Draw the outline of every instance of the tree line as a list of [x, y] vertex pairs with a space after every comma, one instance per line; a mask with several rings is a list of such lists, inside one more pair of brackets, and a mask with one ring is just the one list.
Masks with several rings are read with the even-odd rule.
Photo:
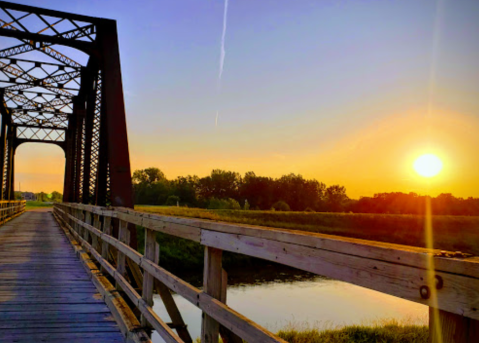
[[236, 172], [214, 169], [210, 175], [200, 178], [196, 176], [180, 176], [173, 180], [168, 180], [159, 168], [149, 168], [135, 171], [132, 178], [134, 191], [134, 199], [136, 204], [166, 205], [176, 205], [193, 207], [267, 210], [318, 211], [345, 211], [348, 200], [344, 186], [335, 185], [327, 187], [322, 183], [314, 179], [305, 179], [301, 175], [289, 174], [275, 179], [270, 177], [258, 176], [253, 172], [248, 172], [243, 176]]
[[429, 198], [432, 213], [438, 215], [479, 215], [479, 198], [468, 197], [467, 199], [455, 197], [450, 193], [445, 193], [441, 194], [436, 197], [431, 197], [410, 193], [393, 192], [389, 193], [380, 193], [376, 194], [372, 197], [362, 197], [358, 200], [350, 203], [350, 211], [358, 213], [373, 213], [406, 214], [424, 214], [426, 210], [426, 202]]
[[[132, 178], [135, 204], [182, 206], [218, 209], [233, 209], [299, 211], [336, 212], [401, 214], [425, 214], [426, 196], [410, 193], [393, 192], [376, 194], [372, 197], [362, 197], [358, 200], [351, 199], [347, 196], [345, 187], [340, 185], [327, 186], [323, 183], [313, 179], [307, 179], [300, 175], [294, 174], [289, 174], [276, 178], [259, 176], [252, 172], [247, 172], [243, 176], [237, 172], [214, 169], [210, 175], [201, 178], [195, 175], [179, 176], [175, 179], [169, 181], [160, 169], [153, 167], [134, 171]], [[457, 198], [450, 194], [442, 194], [430, 199], [433, 214], [454, 215], [479, 215], [479, 198]]]
[[[35, 197], [36, 201], [43, 202], [62, 202], [63, 198], [63, 196], [60, 192], [54, 191], [53, 192], [48, 194], [44, 192], [34, 193]], [[33, 193], [29, 192], [24, 192], [16, 191], [14, 192], [15, 196], [16, 201], [17, 200], [21, 200], [23, 199], [25, 194], [30, 193], [28, 194], [33, 194]]]

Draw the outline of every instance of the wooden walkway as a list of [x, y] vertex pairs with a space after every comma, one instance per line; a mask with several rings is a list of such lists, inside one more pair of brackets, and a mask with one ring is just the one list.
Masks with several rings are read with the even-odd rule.
[[29, 211], [0, 227], [0, 342], [50, 342], [87, 343], [100, 342], [105, 343], [124, 342], [124, 339], [108, 308], [105, 304], [76, 255], [66, 236], [53, 217], [51, 211]]

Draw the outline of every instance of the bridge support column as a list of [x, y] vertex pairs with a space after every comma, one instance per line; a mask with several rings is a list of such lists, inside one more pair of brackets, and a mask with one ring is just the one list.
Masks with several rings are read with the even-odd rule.
[[16, 132], [15, 127], [8, 125], [7, 130], [7, 139], [8, 143], [7, 150], [8, 157], [6, 163], [7, 173], [6, 171], [7, 176], [6, 189], [6, 200], [14, 200], [15, 196], [14, 195], [14, 155], [15, 153], [14, 144]]
[[468, 318], [452, 313], [430, 307], [429, 310], [429, 343], [449, 343], [451, 342], [458, 343], [479, 342], [479, 321]]
[[63, 198], [63, 202], [74, 202], [73, 195], [74, 179], [73, 172], [74, 165], [73, 161], [74, 151], [73, 153], [74, 145], [74, 135], [73, 120], [70, 120], [68, 128], [65, 134], [65, 145], [66, 143], [65, 152], [65, 168], [64, 177]]
[[4, 124], [5, 118], [6, 117], [2, 116], [1, 132], [0, 141], [0, 149], [1, 153], [0, 158], [0, 173], [1, 181], [0, 200], [4, 200], [6, 199], [7, 189], [6, 191], [7, 186], [5, 182], [5, 169], [7, 168], [6, 161], [8, 155], [7, 146], [7, 137], [6, 139], [7, 126], [8, 125]]
[[[98, 27], [98, 38], [100, 41], [100, 54], [102, 57], [101, 67], [102, 77], [102, 107], [101, 111], [102, 119], [102, 134], [106, 133], [107, 161], [108, 164], [103, 172], [107, 172], [106, 178], [109, 185], [109, 199], [112, 206], [133, 208], [133, 195], [129, 154], [126, 119], [121, 72], [118, 38], [116, 22], [112, 20], [104, 20]], [[136, 249], [138, 245], [137, 242], [136, 227], [133, 225], [129, 225], [131, 247]], [[101, 156], [100, 160], [105, 156]]]

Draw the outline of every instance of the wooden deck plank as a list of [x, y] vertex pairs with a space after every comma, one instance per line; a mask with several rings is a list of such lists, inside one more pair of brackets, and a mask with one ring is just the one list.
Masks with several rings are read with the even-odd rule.
[[[25, 338], [15, 338], [13, 342], [12, 339], [8, 338], [4, 339], [0, 338], [0, 343], [13, 343], [11, 342], [20, 343], [31, 343], [48, 342], [53, 343], [57, 342], [61, 343], [65, 343], [65, 338], [59, 337], [51, 337], [45, 340], [39, 340], [41, 341], [34, 340], [30, 337]], [[125, 341], [121, 338], [107, 338], [104, 337], [100, 338], [68, 338], [68, 343], [86, 343], [84, 342], [93, 343], [121, 343]]]
[[18, 321], [14, 323], [0, 323], [0, 336], [1, 334], [2, 330], [6, 330], [22, 328], [71, 328], [94, 327], [117, 327], [117, 323], [116, 323], [113, 318], [110, 320], [103, 320], [96, 322], [67, 322], [65, 323], [41, 321]]
[[65, 334], [74, 333], [96, 333], [117, 332], [119, 329], [117, 325], [110, 324], [106, 326], [96, 326], [70, 327], [72, 326], [64, 327], [24, 327], [18, 330], [18, 328], [12, 329], [0, 329], [0, 336], [17, 335], [35, 335], [35, 336], [43, 334], [57, 334], [61, 333]]
[[35, 212], [31, 211], [19, 216], [0, 228], [0, 342], [47, 342], [92, 343], [96, 342], [109, 343], [124, 342], [124, 339], [108, 308], [75, 254], [71, 245], [50, 212]]

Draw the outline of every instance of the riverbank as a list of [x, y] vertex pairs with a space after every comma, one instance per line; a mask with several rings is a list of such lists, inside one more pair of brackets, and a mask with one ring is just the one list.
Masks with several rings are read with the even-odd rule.
[[429, 330], [427, 326], [409, 325], [401, 325], [391, 322], [384, 325], [368, 326], [357, 325], [349, 326], [339, 329], [321, 331], [316, 329], [312, 329], [300, 330], [293, 328], [281, 330], [277, 333], [279, 337], [290, 343], [367, 343], [371, 342], [394, 343], [427, 343], [429, 338]]
[[[427, 343], [429, 338], [429, 330], [427, 326], [411, 325], [402, 325], [394, 321], [389, 321], [382, 325], [378, 324], [373, 326], [359, 325], [346, 326], [338, 329], [320, 330], [313, 328], [304, 328], [304, 329], [292, 327], [278, 331], [277, 335], [281, 338], [290, 343], [368, 343], [372, 342], [391, 343]], [[199, 337], [195, 343], [200, 343]]]

